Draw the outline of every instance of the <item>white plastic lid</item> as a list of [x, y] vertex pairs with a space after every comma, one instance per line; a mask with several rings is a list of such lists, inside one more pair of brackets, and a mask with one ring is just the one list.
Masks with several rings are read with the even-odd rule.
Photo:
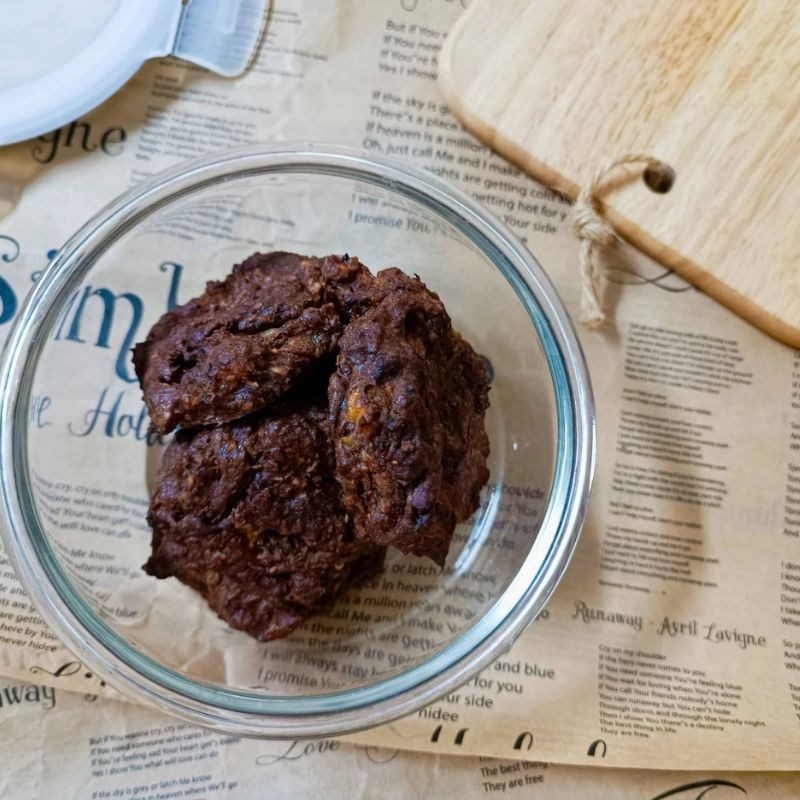
[[61, 0], [25, 0], [21, 2], [0, 1], [0, 146], [41, 135], [77, 118], [102, 102], [118, 89], [150, 58], [173, 54], [229, 77], [243, 73], [255, 50], [264, 24], [267, 0]]

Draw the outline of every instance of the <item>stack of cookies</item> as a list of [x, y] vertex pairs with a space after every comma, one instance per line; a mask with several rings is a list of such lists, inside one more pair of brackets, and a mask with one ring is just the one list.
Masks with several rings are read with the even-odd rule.
[[441, 300], [418, 279], [393, 268], [373, 274], [355, 258], [332, 256], [320, 259], [278, 252], [254, 255], [236, 266], [224, 281], [209, 283], [204, 294], [164, 314], [134, 351], [133, 360], [153, 426], [161, 433], [176, 432], [166, 451], [149, 507], [153, 551], [144, 569], [158, 579], [173, 576], [199, 591], [222, 620], [262, 641], [283, 637], [314, 613], [335, 601], [349, 586], [372, 579], [381, 569], [387, 546], [444, 564], [456, 523], [467, 519], [478, 507], [480, 490], [488, 478], [488, 441], [484, 423], [489, 387], [483, 361], [455, 330]]

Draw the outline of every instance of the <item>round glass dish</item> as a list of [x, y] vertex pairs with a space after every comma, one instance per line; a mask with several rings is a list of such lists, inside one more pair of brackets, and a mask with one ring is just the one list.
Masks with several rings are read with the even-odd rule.
[[[504, 652], [542, 609], [566, 568], [584, 520], [593, 465], [594, 410], [586, 364], [567, 315], [543, 270], [516, 238], [468, 197], [425, 172], [344, 149], [304, 145], [246, 149], [191, 162], [139, 185], [100, 212], [65, 244], [35, 286], [8, 340], [2, 371], [2, 535], [20, 580], [49, 625], [86, 665], [125, 694], [197, 724], [243, 735], [289, 737], [344, 734], [413, 712], [455, 688]], [[220, 278], [251, 252], [278, 249], [318, 255], [349, 252], [374, 269], [396, 265], [419, 276], [443, 298], [457, 328], [489, 362], [493, 376], [488, 417], [491, 477], [478, 512], [457, 530], [445, 569], [391, 551], [382, 577], [370, 586], [352, 591], [327, 613], [317, 616], [285, 640], [262, 644], [222, 624], [197, 594], [173, 579], [158, 581], [140, 570], [150, 548], [145, 506], [164, 444], [150, 432], [132, 370], [130, 348], [166, 309], [199, 293], [208, 279]]]

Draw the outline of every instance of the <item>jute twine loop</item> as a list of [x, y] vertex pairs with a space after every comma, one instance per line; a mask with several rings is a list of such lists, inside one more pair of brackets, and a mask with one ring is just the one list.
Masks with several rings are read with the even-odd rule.
[[599, 197], [603, 184], [612, 173], [624, 167], [636, 166], [644, 176], [648, 187], [657, 192], [669, 191], [675, 175], [670, 167], [657, 159], [645, 154], [630, 154], [608, 162], [597, 169], [589, 183], [579, 193], [573, 208], [573, 228], [576, 236], [581, 242], [580, 259], [582, 290], [580, 321], [589, 328], [598, 328], [607, 320], [601, 301], [604, 277], [599, 255], [602, 248], [609, 247], [618, 237], [610, 223], [599, 212]]

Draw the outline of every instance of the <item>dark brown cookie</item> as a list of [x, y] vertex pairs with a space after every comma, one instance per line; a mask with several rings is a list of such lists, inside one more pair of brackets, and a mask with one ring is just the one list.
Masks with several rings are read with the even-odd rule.
[[385, 282], [379, 282], [373, 274], [356, 258], [346, 254], [342, 256], [328, 256], [320, 260], [320, 266], [322, 277], [330, 296], [339, 308], [343, 324], [347, 324], [377, 302], [386, 289]]
[[334, 295], [325, 287], [318, 259], [279, 252], [266, 255], [256, 254], [235, 267], [223, 282], [209, 282], [203, 295], [163, 315], [148, 334], [145, 342], [135, 345], [133, 359], [151, 420], [156, 428], [164, 434], [179, 426], [193, 427], [231, 421], [258, 410], [281, 396], [310, 366], [335, 347], [342, 326]]
[[283, 407], [211, 429], [178, 432], [166, 451], [158, 483], [151, 499], [148, 520], [153, 530], [152, 553], [144, 569], [157, 578], [174, 576], [203, 594], [211, 608], [232, 626], [263, 641], [283, 637], [317, 611], [331, 604], [350, 584], [373, 577], [382, 567], [384, 548], [354, 540], [351, 523], [341, 503], [339, 488], [333, 476], [334, 457], [324, 410], [300, 404], [291, 410]]
[[486, 461], [490, 449], [483, 421], [488, 404], [487, 374], [478, 355], [453, 329], [443, 303], [418, 280], [395, 269], [379, 272], [369, 295], [358, 299], [360, 314], [343, 330], [336, 370], [329, 383], [329, 411], [336, 452], [336, 476], [343, 490], [345, 508], [353, 514], [358, 537], [383, 545], [390, 544], [407, 553], [426, 556], [443, 566], [456, 523], [467, 519], [478, 507], [480, 490], [489, 476]]

